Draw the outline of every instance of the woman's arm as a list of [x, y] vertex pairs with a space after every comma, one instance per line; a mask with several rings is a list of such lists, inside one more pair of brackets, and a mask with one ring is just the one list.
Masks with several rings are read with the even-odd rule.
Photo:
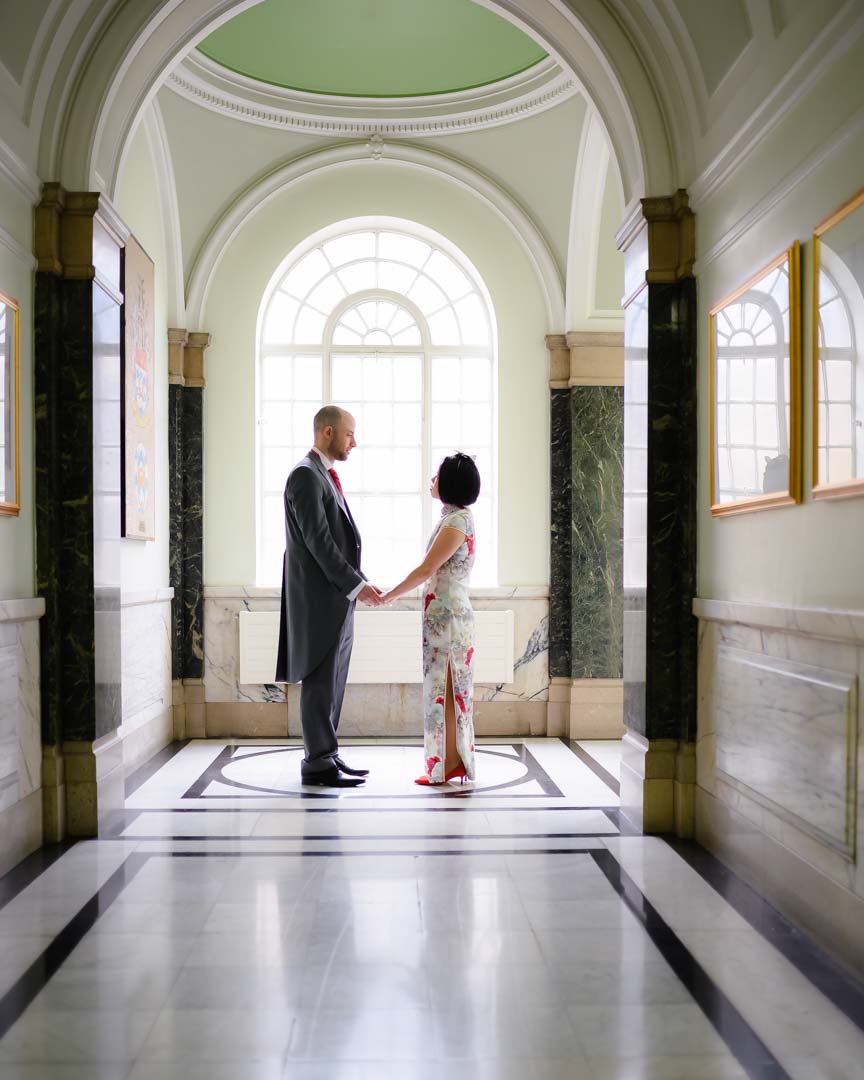
[[382, 596], [382, 602], [386, 603], [394, 600], [425, 582], [455, 553], [465, 540], [467, 534], [455, 528], [444, 527], [440, 531], [421, 564], [413, 570], [396, 586]]

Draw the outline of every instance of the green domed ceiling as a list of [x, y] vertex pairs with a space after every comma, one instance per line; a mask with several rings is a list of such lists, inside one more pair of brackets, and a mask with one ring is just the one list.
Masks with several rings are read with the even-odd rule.
[[518, 73], [540, 61], [546, 55], [536, 43], [511, 24], [468, 0], [266, 0], [225, 23], [198, 46], [205, 55], [235, 72], [281, 87], [323, 94], [371, 97], [398, 97], [441, 94], [488, 84]]

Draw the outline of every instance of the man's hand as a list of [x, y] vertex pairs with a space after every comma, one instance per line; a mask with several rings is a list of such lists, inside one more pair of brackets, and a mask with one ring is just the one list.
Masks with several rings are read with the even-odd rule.
[[362, 602], [373, 607], [382, 605], [381, 593], [380, 589], [368, 583], [358, 595], [357, 599]]

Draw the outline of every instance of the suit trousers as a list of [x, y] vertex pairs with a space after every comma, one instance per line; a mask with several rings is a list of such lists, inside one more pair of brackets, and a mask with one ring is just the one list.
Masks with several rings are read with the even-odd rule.
[[334, 759], [338, 752], [337, 733], [353, 643], [355, 605], [352, 601], [333, 647], [315, 669], [301, 681], [300, 708], [305, 754], [301, 767], [301, 775], [309, 775], [334, 767]]

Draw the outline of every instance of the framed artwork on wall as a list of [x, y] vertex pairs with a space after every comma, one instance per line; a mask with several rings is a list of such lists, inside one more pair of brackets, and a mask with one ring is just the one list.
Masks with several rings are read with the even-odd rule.
[[794, 244], [710, 310], [710, 389], [711, 513], [718, 516], [783, 506], [801, 501], [801, 359], [800, 244]]
[[154, 263], [131, 234], [122, 254], [122, 285], [124, 297], [121, 338], [124, 402], [121, 412], [123, 456], [122, 483], [122, 535], [130, 539], [155, 540], [155, 414], [154, 351], [155, 334], [154, 311]]
[[864, 193], [863, 189], [814, 229], [813, 246], [813, 497], [818, 499], [843, 497], [864, 494]]
[[20, 331], [20, 308], [16, 301], [0, 292], [0, 514], [18, 516], [20, 509], [20, 365], [19, 353]]

